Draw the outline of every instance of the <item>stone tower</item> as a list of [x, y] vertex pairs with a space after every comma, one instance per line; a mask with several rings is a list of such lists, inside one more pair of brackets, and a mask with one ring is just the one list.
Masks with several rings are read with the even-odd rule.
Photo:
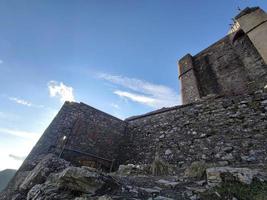
[[179, 77], [181, 84], [181, 91], [183, 104], [191, 103], [206, 97], [215, 96], [243, 94], [254, 91], [267, 85], [267, 14], [257, 6], [252, 8], [247, 8], [240, 12], [235, 18], [235, 24], [226, 36], [194, 56], [188, 54], [179, 61]]
[[188, 54], [181, 59], [180, 60], [178, 64], [179, 66], [179, 78], [181, 81], [181, 93], [185, 95], [182, 95], [182, 100], [183, 104], [190, 103], [188, 102], [193, 102], [199, 99], [200, 97], [197, 82], [196, 76], [193, 66], [194, 68], [193, 61], [193, 57], [189, 54]]

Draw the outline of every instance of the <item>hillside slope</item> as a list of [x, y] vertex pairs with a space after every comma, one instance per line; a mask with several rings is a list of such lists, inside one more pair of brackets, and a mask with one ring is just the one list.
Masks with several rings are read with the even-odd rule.
[[5, 169], [7, 170], [0, 171], [0, 191], [2, 191], [6, 186], [10, 180], [14, 175], [16, 172], [16, 170], [12, 169]]

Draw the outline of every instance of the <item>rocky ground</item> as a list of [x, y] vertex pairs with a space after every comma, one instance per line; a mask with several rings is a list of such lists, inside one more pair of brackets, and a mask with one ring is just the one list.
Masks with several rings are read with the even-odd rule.
[[43, 158], [35, 168], [27, 174], [26, 178], [21, 181], [14, 190], [10, 191], [6, 190], [1, 196], [1, 199], [10, 200], [76, 200], [103, 200], [116, 199], [120, 200], [124, 199], [165, 200], [177, 199], [190, 200], [215, 200], [219, 199], [232, 200], [267, 200], [267, 176], [266, 169], [246, 168], [242, 167], [218, 166], [206, 163], [202, 161], [193, 163], [185, 169], [180, 169], [180, 173], [175, 176], [171, 175], [171, 166], [169, 166], [159, 159], [150, 165], [121, 165], [116, 172], [106, 173], [86, 166], [78, 167], [72, 166], [66, 161], [52, 154], [49, 154]]

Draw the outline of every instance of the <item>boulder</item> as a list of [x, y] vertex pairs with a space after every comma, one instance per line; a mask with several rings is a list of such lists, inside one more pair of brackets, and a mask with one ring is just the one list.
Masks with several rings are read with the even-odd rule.
[[128, 175], [132, 174], [136, 171], [141, 170], [140, 166], [138, 165], [128, 164], [126, 165], [120, 165], [119, 168], [116, 173], [119, 175]]
[[222, 180], [227, 178], [229, 179], [232, 179], [241, 183], [247, 184], [251, 184], [252, 180], [258, 175], [260, 175], [260, 172], [257, 170], [255, 170], [247, 168], [241, 168], [223, 167], [212, 167], [214, 168], [209, 168], [206, 170], [207, 180], [208, 185], [212, 187], [216, 186], [220, 184], [224, 181], [229, 181], [227, 180]]
[[70, 163], [64, 160], [57, 157], [56, 155], [52, 154], [47, 154], [49, 155], [45, 156], [27, 176], [21, 184], [19, 188], [21, 190], [28, 190], [34, 186], [34, 185], [44, 183], [49, 175], [49, 174], [54, 173], [61, 171], [66, 168], [70, 165]]
[[37, 184], [28, 192], [27, 196], [27, 200], [73, 200], [77, 194], [74, 193], [70, 190], [61, 190], [53, 185], [51, 184]]
[[[118, 188], [119, 183], [115, 179], [110, 176], [103, 174], [92, 168], [88, 167], [69, 167], [59, 173], [50, 175], [47, 180], [44, 184], [35, 185], [28, 193], [27, 200], [60, 199], [74, 199], [75, 197], [79, 197], [83, 199], [87, 199], [86, 195], [96, 195], [94, 194], [101, 195], [107, 194], [114, 191]], [[60, 196], [62, 193], [62, 197]]]
[[75, 167], [69, 167], [62, 171], [62, 172], [57, 174], [52, 177], [51, 177], [49, 181], [53, 183], [59, 188], [65, 188], [76, 191], [87, 193], [94, 193], [99, 189], [105, 184], [105, 180], [104, 182], [103, 177], [100, 173], [97, 173], [94, 169], [87, 167], [81, 167], [83, 168]]
[[155, 182], [165, 187], [168, 187], [173, 188], [179, 184], [179, 182], [171, 181], [163, 179], [161, 179]]
[[153, 200], [151, 199], [156, 200], [174, 200], [174, 199], [162, 196], [158, 196], [154, 198], [149, 198], [149, 200]]
[[140, 165], [128, 164], [126, 165], [120, 165], [119, 168], [116, 173], [117, 175], [126, 176], [136, 174], [145, 174], [149, 173], [149, 169], [150, 170], [148, 165]]
[[106, 195], [100, 197], [98, 197], [97, 200], [112, 200], [112, 198]]

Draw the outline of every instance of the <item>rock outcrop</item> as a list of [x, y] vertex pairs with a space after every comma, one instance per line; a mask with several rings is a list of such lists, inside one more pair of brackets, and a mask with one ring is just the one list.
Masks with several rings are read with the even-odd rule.
[[60, 159], [56, 156], [52, 154], [48, 154], [48, 155], [44, 157], [28, 175], [22, 183], [19, 188], [19, 190], [23, 191], [24, 190], [28, 190], [34, 186], [34, 184], [40, 184], [44, 182], [51, 173], [59, 172], [60, 171], [64, 169], [70, 165], [70, 163], [62, 159]]
[[90, 197], [98, 195], [102, 196], [102, 194], [107, 194], [111, 191], [116, 191], [119, 185], [111, 176], [105, 175], [91, 168], [85, 167], [77, 168], [79, 167], [68, 167], [62, 171], [62, 172], [50, 175], [46, 182], [42, 184], [38, 184], [31, 188], [27, 195], [27, 200], [56, 199], [66, 199], [83, 198]]
[[[110, 173], [105, 173], [96, 169], [84, 166], [78, 167], [71, 166], [68, 162], [51, 154], [42, 159], [32, 171], [28, 175], [15, 192], [11, 196], [1, 199], [24, 200], [94, 200], [127, 199], [134, 200], [138, 199], [149, 200], [193, 200], [222, 199], [248, 199], [241, 196], [245, 194], [239, 192], [237, 188], [243, 188], [252, 194], [256, 193], [254, 188], [257, 188], [257, 194], [260, 198], [267, 193], [267, 173], [262, 169], [252, 169], [240, 167], [221, 167], [207, 164], [204, 161], [194, 164], [185, 170], [181, 170], [179, 175], [175, 176], [168, 174], [153, 175], [153, 164], [149, 165], [134, 165], [132, 164], [120, 166], [118, 171]], [[188, 176], [189, 171], [194, 175]], [[266, 199], [265, 197], [254, 200]], [[195, 168], [197, 173], [193, 172]]]

